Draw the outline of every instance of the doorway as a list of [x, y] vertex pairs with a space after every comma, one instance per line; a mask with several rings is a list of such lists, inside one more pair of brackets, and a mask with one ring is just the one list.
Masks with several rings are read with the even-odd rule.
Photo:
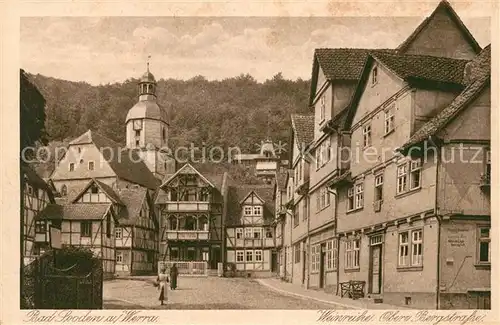
[[271, 254], [271, 272], [275, 273], [276, 271], [277, 273], [277, 253], [276, 251], [272, 251]]
[[319, 275], [319, 288], [322, 289], [324, 288], [325, 280], [325, 265], [326, 257], [325, 244], [321, 244], [320, 249], [320, 256]]
[[382, 244], [377, 244], [370, 247], [370, 264], [369, 287], [369, 292], [373, 294], [380, 294], [382, 286]]

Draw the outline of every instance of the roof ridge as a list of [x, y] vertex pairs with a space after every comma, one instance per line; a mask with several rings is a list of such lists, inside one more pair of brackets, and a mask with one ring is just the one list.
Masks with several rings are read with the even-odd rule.
[[[403, 53], [391, 52], [388, 52], [384, 53], [376, 53], [375, 56], [379, 56], [377, 55], [384, 56], [402, 57], [415, 58], [430, 58], [443, 60], [456, 61], [461, 61], [468, 62], [472, 60], [470, 59], [465, 59], [446, 57], [433, 55], [425, 54], [411, 54]], [[369, 54], [373, 56], [371, 53]], [[476, 56], [479, 55], [478, 53]]]

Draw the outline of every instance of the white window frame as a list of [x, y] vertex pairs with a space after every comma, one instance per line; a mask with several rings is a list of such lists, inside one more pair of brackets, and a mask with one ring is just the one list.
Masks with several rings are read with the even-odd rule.
[[315, 162], [316, 170], [319, 170], [321, 167], [321, 149], [320, 151], [321, 146], [318, 146], [315, 151]]
[[[381, 173], [375, 175], [375, 190], [374, 201], [382, 201], [383, 199], [383, 189], [384, 177], [383, 173]], [[379, 190], [380, 194], [380, 198], [377, 199], [377, 194]]]
[[121, 227], [115, 227], [115, 239], [122, 239], [123, 237], [123, 228]]
[[301, 254], [300, 243], [298, 243], [293, 246], [293, 252], [294, 264], [300, 263], [301, 259]]
[[390, 133], [394, 130], [394, 123], [395, 119], [394, 115], [395, 107], [395, 103], [392, 103], [384, 112], [384, 135], [386, 135]]
[[[420, 159], [414, 159], [416, 160], [412, 160], [409, 162], [410, 166], [410, 180], [409, 189], [410, 191], [421, 187], [422, 169], [422, 163]], [[415, 180], [417, 179], [418, 181], [418, 185], [414, 186]]]
[[237, 251], [236, 252], [235, 260], [237, 263], [241, 262], [245, 262], [245, 256], [244, 251], [240, 250], [239, 250]]
[[258, 205], [254, 205], [256, 206], [253, 206], [253, 215], [256, 216], [261, 216], [262, 214], [262, 206]]
[[408, 179], [407, 181], [408, 175], [408, 165], [406, 162], [403, 164], [401, 164], [397, 166], [397, 179], [396, 194], [401, 194], [407, 192], [408, 184]]
[[368, 123], [364, 125], [362, 130], [363, 136], [363, 148], [366, 148], [371, 147], [372, 143], [372, 135], [371, 120], [370, 122], [366, 122]]
[[354, 207], [355, 209], [359, 209], [363, 208], [364, 204], [364, 183], [357, 183], [359, 184], [355, 184], [354, 203]]
[[332, 240], [326, 242], [325, 257], [326, 259], [325, 264], [325, 268], [327, 271], [332, 270], [334, 270], [334, 241]]
[[311, 272], [313, 272], [314, 273], [319, 271], [319, 261], [318, 257], [320, 256], [320, 245], [318, 244], [311, 246]]
[[345, 269], [359, 269], [360, 256], [360, 239], [353, 239], [345, 242]]
[[115, 257], [116, 263], [123, 263], [123, 252], [121, 251], [116, 251], [116, 255]]
[[262, 250], [255, 250], [254, 252], [255, 262], [261, 262], [263, 261]]
[[243, 239], [243, 228], [236, 228], [235, 231], [235, 235], [236, 239]]
[[[477, 264], [484, 265], [490, 265], [491, 263], [491, 226], [487, 225], [479, 225], [477, 231], [477, 256], [476, 260]], [[488, 243], [488, 261], [481, 261], [480, 259], [481, 247], [481, 243]], [[484, 229], [488, 229], [488, 236], [481, 236], [481, 230]]]
[[[421, 228], [400, 232], [398, 235], [398, 267], [402, 268], [409, 267], [423, 267], [423, 229]], [[405, 237], [406, 241], [403, 240]]]
[[245, 262], [252, 262], [254, 261], [253, 254], [253, 250], [246, 250], [245, 253]]
[[316, 200], [316, 212], [322, 211], [321, 210], [321, 189], [315, 192]]
[[351, 211], [355, 209], [354, 189], [354, 186], [352, 186], [348, 189], [347, 194], [348, 199], [347, 202], [347, 211]]
[[252, 216], [253, 214], [253, 210], [252, 206], [248, 205], [245, 205], [243, 208], [244, 216]]
[[[254, 239], [258, 239], [258, 240], [262, 239], [262, 229], [257, 227], [255, 228], [253, 228], [252, 234], [252, 238]], [[258, 236], [257, 237], [254, 235], [258, 234]]]
[[245, 239], [253, 239], [253, 228], [249, 227], [246, 227], [244, 232], [245, 236]]

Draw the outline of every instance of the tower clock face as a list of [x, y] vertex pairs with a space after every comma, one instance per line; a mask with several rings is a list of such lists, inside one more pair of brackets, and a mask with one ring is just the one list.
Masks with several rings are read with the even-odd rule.
[[142, 128], [142, 120], [134, 120], [133, 125], [134, 130], [141, 130]]

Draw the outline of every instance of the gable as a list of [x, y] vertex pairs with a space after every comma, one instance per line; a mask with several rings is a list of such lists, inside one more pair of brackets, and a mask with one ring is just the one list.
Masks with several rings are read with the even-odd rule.
[[448, 2], [442, 1], [433, 13], [420, 24], [416, 29], [398, 48], [399, 53], [440, 56], [452, 58], [467, 59], [472, 59], [481, 49], [477, 42], [460, 19]]
[[[82, 144], [70, 144], [61, 160], [57, 162], [54, 170], [50, 178], [57, 181], [57, 180], [81, 178], [92, 178], [115, 177], [117, 176], [115, 172], [104, 158], [97, 146], [92, 143], [86, 143]], [[88, 162], [93, 163], [93, 170], [90, 170]], [[74, 169], [70, 170], [71, 163]]]
[[[490, 130], [491, 120], [491, 87], [485, 87], [477, 98], [469, 104], [469, 106], [457, 114], [457, 116], [444, 128], [438, 133], [438, 137], [444, 140], [460, 140], [464, 139], [473, 140], [489, 140], [491, 136]], [[476, 126], [481, 125], [481, 128]]]
[[[363, 84], [359, 84], [360, 89], [356, 90], [360, 92], [358, 102], [353, 109], [355, 110], [353, 115], [351, 127], [355, 125], [376, 108], [382, 104], [395, 94], [406, 86], [405, 82], [396, 76], [383, 65], [372, 59], [372, 64], [368, 65], [366, 73], [367, 77], [367, 82]], [[377, 82], [372, 85], [372, 75], [374, 69], [377, 69]]]
[[115, 203], [122, 204], [121, 200], [115, 192], [107, 185], [103, 183], [96, 180], [91, 180], [84, 189], [71, 200], [74, 203]]
[[264, 203], [264, 201], [257, 195], [253, 192], [250, 192], [247, 197], [242, 201], [242, 205], [263, 205]]
[[172, 175], [168, 177], [162, 185], [162, 187], [167, 186], [175, 187], [178, 186], [183, 185], [202, 186], [206, 186], [215, 187], [211, 182], [192, 166], [188, 163], [181, 167], [178, 171]]

